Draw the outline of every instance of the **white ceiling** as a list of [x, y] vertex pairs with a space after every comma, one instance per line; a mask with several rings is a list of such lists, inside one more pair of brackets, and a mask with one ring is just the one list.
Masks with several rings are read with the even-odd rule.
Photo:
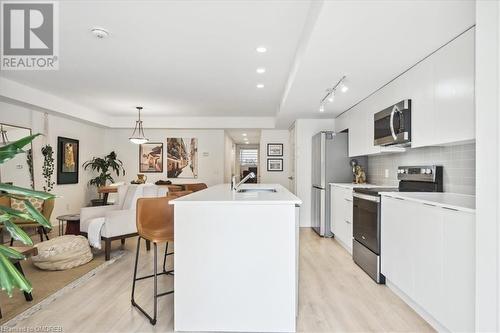
[[[353, 1], [325, 1], [319, 14], [303, 55], [296, 59], [298, 69], [289, 85], [290, 89], [285, 95], [279, 114], [279, 122], [283, 125], [289, 125], [290, 121], [298, 117], [307, 118], [332, 118], [359, 101], [462, 32], [475, 23], [475, 4], [473, 0], [439, 0]], [[325, 96], [325, 90], [333, 86], [343, 75], [347, 75], [348, 92], [337, 94], [334, 102], [326, 106], [326, 111], [322, 114], [318, 112], [321, 98]]]
[[[135, 105], [144, 105], [143, 117], [215, 117], [276, 117], [278, 127], [287, 128], [295, 118], [333, 118], [472, 25], [475, 19], [474, 0], [320, 1], [291, 0], [261, 1], [60, 1], [60, 69], [56, 71], [5, 71], [0, 76], [55, 95], [115, 119], [115, 123], [124, 122], [134, 124], [126, 117], [135, 117]], [[326, 88], [330, 87], [343, 75], [347, 75], [350, 90], [344, 94], [339, 94], [323, 115], [318, 112], [319, 102]], [[110, 30], [110, 37], [100, 41], [89, 32], [92, 27], [101, 27]], [[261, 44], [267, 47], [268, 53], [259, 54], [254, 49]], [[256, 67], [265, 67], [267, 71], [263, 76], [256, 73]], [[256, 83], [264, 83], [264, 89], [256, 89]]]
[[[260, 142], [261, 132], [260, 130], [252, 129], [232, 129], [230, 130], [226, 130], [226, 132], [232, 139], [235, 144], [247, 144], [259, 144]], [[244, 139], [247, 138], [247, 141]]]
[[[65, 98], [89, 108], [117, 116], [134, 115], [136, 105], [144, 105], [144, 115], [181, 116], [275, 116], [307, 13], [311, 1], [60, 1], [60, 69], [56, 71], [5, 71], [2, 76]], [[89, 32], [92, 27], [101, 27], [110, 31], [110, 38], [99, 40]], [[265, 45], [269, 51], [263, 54], [256, 53], [256, 46]], [[257, 67], [264, 67], [268, 70], [262, 75], [256, 73]], [[262, 83], [266, 86], [262, 89], [256, 88], [256, 83]]]

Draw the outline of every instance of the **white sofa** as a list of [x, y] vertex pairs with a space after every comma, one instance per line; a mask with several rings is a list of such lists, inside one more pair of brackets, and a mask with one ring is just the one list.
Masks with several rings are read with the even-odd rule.
[[149, 184], [143, 184], [141, 185], [124, 185], [118, 187], [118, 201], [113, 205], [82, 208], [80, 212], [80, 233], [90, 239], [99, 236], [94, 234], [89, 235], [89, 227], [92, 223], [96, 223], [94, 227], [90, 227], [90, 232], [95, 234], [96, 226], [100, 229], [100, 239], [105, 242], [105, 259], [110, 260], [111, 241], [120, 239], [123, 245], [126, 238], [135, 236], [137, 235], [136, 220], [136, 207], [137, 199], [144, 197], [156, 197], [167, 196], [168, 188]]

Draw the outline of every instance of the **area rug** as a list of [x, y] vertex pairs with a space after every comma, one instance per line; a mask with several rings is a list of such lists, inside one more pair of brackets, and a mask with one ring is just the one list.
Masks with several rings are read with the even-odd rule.
[[100, 270], [115, 262], [119, 258], [123, 255], [123, 251], [115, 252], [113, 257], [109, 261], [105, 261], [104, 254], [102, 251], [94, 255], [94, 259], [86, 264], [78, 267], [63, 271], [49, 271], [41, 270], [33, 265], [30, 259], [20, 262], [26, 276], [33, 286], [33, 301], [27, 302], [22, 292], [16, 290], [11, 298], [4, 292], [0, 291], [0, 306], [3, 317], [0, 321], [0, 326], [17, 316], [23, 318], [42, 308], [46, 304], [50, 303], [66, 292], [74, 288], [79, 284], [84, 282], [93, 276]]

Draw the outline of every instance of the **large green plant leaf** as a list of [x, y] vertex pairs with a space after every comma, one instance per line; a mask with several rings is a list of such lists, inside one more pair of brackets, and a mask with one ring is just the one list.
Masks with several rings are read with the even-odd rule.
[[33, 245], [32, 239], [17, 225], [9, 220], [5, 221], [4, 222], [4, 226], [5, 226], [7, 230], [13, 238], [22, 242], [23, 244], [31, 246]]
[[26, 208], [26, 209], [31, 216], [41, 225], [46, 228], [51, 229], [52, 229], [52, 225], [51, 224], [34, 206], [30, 201], [26, 199], [24, 201]]
[[21, 260], [26, 258], [24, 255], [17, 251], [11, 248], [7, 247], [3, 245], [0, 245], [0, 253], [11, 259], [17, 260]]
[[6, 213], [12, 217], [16, 217], [20, 219], [32, 221], [35, 221], [35, 219], [28, 214], [20, 211], [15, 210], [9, 207], [4, 206], [0, 206], [0, 211], [2, 211]]
[[25, 146], [29, 144], [33, 141], [33, 139], [40, 135], [41, 134], [35, 134], [30, 136], [29, 136], [16, 141], [1, 147], [0, 148], [0, 164], [8, 160], [13, 158], [17, 154], [25, 152], [21, 149]]
[[55, 198], [56, 197], [52, 194], [45, 192], [32, 190], [3, 183], [0, 183], [0, 191], [3, 191], [12, 194], [25, 196], [38, 198], [39, 199], [46, 200]]
[[26, 292], [30, 293], [33, 289], [31, 284], [26, 279], [15, 267], [11, 261], [4, 254], [0, 252], [0, 283], [2, 290], [6, 290], [10, 298], [11, 297], [13, 288], [16, 287]]

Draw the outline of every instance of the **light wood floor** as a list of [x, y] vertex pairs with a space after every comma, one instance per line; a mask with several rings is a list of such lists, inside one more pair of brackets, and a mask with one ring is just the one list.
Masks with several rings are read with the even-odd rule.
[[[322, 239], [308, 229], [301, 229], [298, 332], [428, 332], [433, 330], [428, 324], [385, 286], [377, 285], [359, 268], [354, 264], [349, 254], [333, 239]], [[88, 282], [55, 301], [25, 320], [18, 323], [15, 327], [60, 326], [64, 332], [173, 332], [173, 296], [164, 296], [159, 299], [159, 318], [156, 326], [151, 326], [148, 320], [130, 305], [131, 282], [136, 240], [128, 239], [125, 249], [127, 253], [111, 266], [99, 272]], [[150, 305], [146, 309], [152, 309], [152, 294], [151, 280], [139, 281], [137, 299], [140, 304]], [[142, 251], [139, 270], [147, 273], [152, 267], [152, 252]], [[160, 290], [167, 290], [172, 287], [172, 277], [162, 276], [159, 285]], [[114, 246], [119, 248], [119, 242]]]

